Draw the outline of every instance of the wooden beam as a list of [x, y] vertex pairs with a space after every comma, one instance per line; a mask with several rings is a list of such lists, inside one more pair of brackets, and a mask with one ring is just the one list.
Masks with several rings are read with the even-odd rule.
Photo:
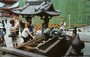
[[41, 55], [29, 52], [28, 52], [21, 50], [13, 48], [1, 47], [0, 48], [0, 52], [4, 52], [18, 56], [23, 57], [47, 57], [42, 55]]
[[22, 44], [22, 45], [16, 47], [14, 48], [19, 48], [23, 46], [34, 44], [35, 42], [40, 40], [42, 37], [38, 37], [40, 38], [36, 38], [27, 42]]

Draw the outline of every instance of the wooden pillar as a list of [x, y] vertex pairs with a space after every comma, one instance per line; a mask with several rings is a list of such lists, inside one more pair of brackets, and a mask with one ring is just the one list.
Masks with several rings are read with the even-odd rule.
[[43, 15], [45, 16], [41, 17], [42, 23], [42, 35], [45, 28], [46, 30], [49, 26], [48, 27], [49, 21], [51, 18], [51, 16], [47, 15]]

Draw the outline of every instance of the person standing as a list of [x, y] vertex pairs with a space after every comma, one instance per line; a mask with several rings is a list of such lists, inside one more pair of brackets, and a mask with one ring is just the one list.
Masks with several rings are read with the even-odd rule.
[[19, 34], [20, 25], [19, 22], [19, 17], [17, 16], [15, 16], [14, 20], [15, 22], [15, 26], [17, 31], [16, 32], [17, 37]]
[[10, 33], [9, 37], [12, 37], [13, 46], [16, 47], [17, 46], [17, 42], [16, 31], [17, 31], [15, 25], [15, 21], [14, 20], [10, 20], [10, 25], [11, 23], [10, 29]]
[[0, 43], [4, 43], [4, 34], [3, 27], [4, 29], [2, 22], [0, 20]]
[[65, 20], [63, 18], [60, 24], [60, 28], [63, 32], [65, 30], [66, 24]]

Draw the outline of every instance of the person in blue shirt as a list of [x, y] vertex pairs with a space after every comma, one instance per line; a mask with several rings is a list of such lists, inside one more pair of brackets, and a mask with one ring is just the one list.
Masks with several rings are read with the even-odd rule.
[[33, 33], [34, 26], [32, 24], [30, 27], [30, 32]]
[[[32, 25], [32, 21], [33, 20], [29, 19], [27, 21], [29, 25], [29, 30], [32, 35], [34, 35], [33, 28], [34, 30], [34, 26]], [[30, 35], [29, 38], [31, 38], [31, 41], [32, 39]]]

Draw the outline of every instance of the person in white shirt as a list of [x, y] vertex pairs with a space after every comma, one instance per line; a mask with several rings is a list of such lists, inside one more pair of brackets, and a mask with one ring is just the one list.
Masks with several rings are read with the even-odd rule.
[[61, 30], [65, 30], [66, 23], [64, 19], [63, 18], [60, 24], [60, 28]]
[[22, 30], [22, 35], [21, 33], [23, 40], [24, 38], [24, 43], [28, 41], [29, 39], [30, 41], [29, 34], [34, 40], [35, 36], [34, 36], [30, 33], [28, 24], [25, 24], [25, 27], [23, 31]]
[[10, 20], [10, 33], [9, 37], [12, 37], [13, 46], [16, 47], [17, 46], [17, 42], [16, 31], [17, 31], [15, 25], [15, 21], [14, 20]]

